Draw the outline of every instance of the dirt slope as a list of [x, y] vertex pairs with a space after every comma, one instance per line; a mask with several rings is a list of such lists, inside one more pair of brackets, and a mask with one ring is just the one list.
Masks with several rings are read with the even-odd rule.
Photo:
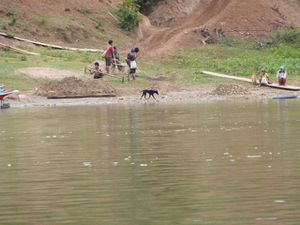
[[[205, 39], [202, 32], [204, 28], [210, 33], [214, 35], [219, 31], [218, 35], [223, 34], [227, 36], [237, 36], [243, 38], [260, 38], [280, 27], [300, 26], [300, 4], [293, 0], [168, 0], [162, 0], [149, 18], [145, 17], [138, 31], [139, 43], [142, 50], [150, 55], [161, 55], [168, 54], [177, 48], [193, 47], [201, 45]], [[123, 46], [134, 39], [120, 29], [113, 15], [123, 0], [14, 0], [0, 0], [0, 31], [27, 38], [59, 45], [63, 45], [75, 47], [103, 48], [108, 38], [116, 39], [116, 45]]]
[[0, 0], [0, 31], [22, 37], [59, 45], [64, 45], [78, 47], [101, 48], [102, 45], [105, 44], [108, 38], [114, 38], [119, 40], [119, 44], [123, 44], [130, 40], [127, 34], [120, 29], [113, 15], [122, 0], [63, 0]]
[[248, 38], [257, 39], [265, 36], [269, 33], [281, 27], [300, 26], [300, 7], [297, 3], [286, 0], [253, 0], [249, 1], [233, 0], [197, 0], [193, 1], [187, 0], [165, 0], [158, 5], [156, 10], [149, 16], [150, 21], [145, 20], [140, 27], [139, 35], [141, 44], [147, 51], [153, 55], [162, 55], [167, 54], [178, 48], [200, 46], [205, 38], [201, 32], [204, 28], [209, 32], [214, 35], [219, 31], [218, 35], [233, 36], [237, 36], [241, 38]]

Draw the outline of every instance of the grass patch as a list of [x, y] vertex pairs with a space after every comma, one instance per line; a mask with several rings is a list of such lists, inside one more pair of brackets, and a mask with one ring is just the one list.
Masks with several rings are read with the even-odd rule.
[[[275, 73], [282, 64], [287, 68], [289, 75], [288, 80], [290, 84], [296, 81], [300, 82], [300, 48], [296, 43], [279, 42], [275, 45], [267, 45], [263, 47], [254, 42], [225, 39], [221, 43], [188, 50], [180, 50], [174, 56], [160, 60], [156, 59], [148, 60], [139, 59], [140, 72], [137, 82], [131, 82], [123, 84], [113, 79], [107, 78], [111, 80], [116, 87], [145, 87], [150, 86], [152, 82], [145, 79], [146, 77], [160, 74], [170, 76], [180, 77], [180, 79], [174, 79], [174, 83], [180, 85], [214, 85], [233, 81], [226, 81], [203, 75], [200, 71], [207, 70], [240, 76], [249, 77], [253, 74], [258, 74], [263, 67], [275, 81]], [[43, 48], [39, 50], [40, 56], [26, 56], [7, 50], [0, 51], [0, 83], [23, 91], [31, 90], [44, 81], [42, 80], [34, 80], [20, 76], [15, 72], [19, 69], [29, 67], [47, 67], [68, 70], [82, 74], [85, 66], [96, 60], [103, 60], [100, 53], [90, 53], [56, 50]]]
[[300, 48], [300, 29], [298, 28], [293, 28], [291, 29], [286, 29], [280, 30], [273, 35], [270, 42], [268, 42], [269, 45], [274, 46], [274, 45], [276, 46], [282, 44], [286, 44], [295, 46], [298, 48]]
[[300, 49], [292, 44], [281, 43], [272, 47], [259, 47], [256, 43], [236, 40], [230, 42], [227, 40], [226, 42], [214, 45], [209, 45], [196, 49], [178, 51], [176, 55], [162, 61], [146, 65], [153, 73], [160, 73], [169, 74], [175, 72], [184, 76], [184, 80], [182, 82], [195, 85], [212, 83], [215, 79], [202, 75], [201, 71], [206, 70], [247, 77], [251, 77], [252, 74], [258, 74], [262, 68], [265, 68], [274, 80], [276, 72], [281, 65], [283, 65], [287, 68], [289, 75], [288, 80], [300, 80]]

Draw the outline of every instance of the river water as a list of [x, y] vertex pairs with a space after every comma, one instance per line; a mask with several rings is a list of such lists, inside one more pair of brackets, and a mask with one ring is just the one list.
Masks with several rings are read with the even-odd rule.
[[71, 107], [12, 109], [0, 111], [0, 224], [24, 224], [53, 225], [57, 224], [88, 225], [100, 224], [107, 225], [194, 225], [198, 224], [225, 225], [254, 225], [259, 224], [300, 225], [300, 101], [282, 101], [244, 102], [240, 101], [204, 103], [197, 105], [162, 105]]

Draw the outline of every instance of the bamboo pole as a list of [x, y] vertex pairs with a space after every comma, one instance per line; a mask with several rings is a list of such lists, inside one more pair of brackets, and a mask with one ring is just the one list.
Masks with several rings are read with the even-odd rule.
[[[249, 83], [253, 83], [251, 79], [247, 78], [233, 76], [219, 73], [212, 72], [206, 71], [202, 71], [203, 74], [209, 75], [221, 78], [230, 79], [234, 80], [247, 82]], [[289, 85], [279, 85], [274, 83], [274, 84], [263, 85], [267, 87], [279, 89], [291, 91], [300, 91], [300, 87]]]
[[38, 56], [41, 54], [37, 53], [31, 52], [21, 49], [8, 45], [1, 43], [0, 42], [0, 46], [2, 46], [13, 50], [19, 53], [29, 55]]
[[103, 50], [97, 49], [79, 48], [67, 47], [56, 45], [40, 42], [22, 38], [14, 36], [12, 36], [2, 32], [0, 32], [0, 36], [1, 36], [12, 39], [29, 43], [40, 46], [45, 47], [54, 48], [52, 49], [66, 50], [73, 51], [90, 52], [103, 52]]
[[234, 80], [243, 81], [250, 83], [252, 83], [252, 80], [248, 78], [239, 77], [228, 75], [223, 74], [219, 73], [212, 72], [206, 71], [202, 71], [203, 74], [209, 75], [221, 78], [225, 78]]
[[105, 76], [109, 76], [114, 78], [119, 79], [121, 80], [122, 78], [114, 75], [108, 74], [103, 75]]

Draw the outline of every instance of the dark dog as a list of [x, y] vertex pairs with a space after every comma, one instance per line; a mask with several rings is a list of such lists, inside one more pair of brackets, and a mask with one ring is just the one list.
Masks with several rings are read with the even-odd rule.
[[148, 99], [150, 99], [151, 95], [154, 99], [156, 99], [154, 95], [155, 94], [159, 95], [158, 90], [149, 89], [146, 89], [141, 91], [142, 93], [141, 99], [144, 97], [146, 100], [147, 94], [149, 95]]

